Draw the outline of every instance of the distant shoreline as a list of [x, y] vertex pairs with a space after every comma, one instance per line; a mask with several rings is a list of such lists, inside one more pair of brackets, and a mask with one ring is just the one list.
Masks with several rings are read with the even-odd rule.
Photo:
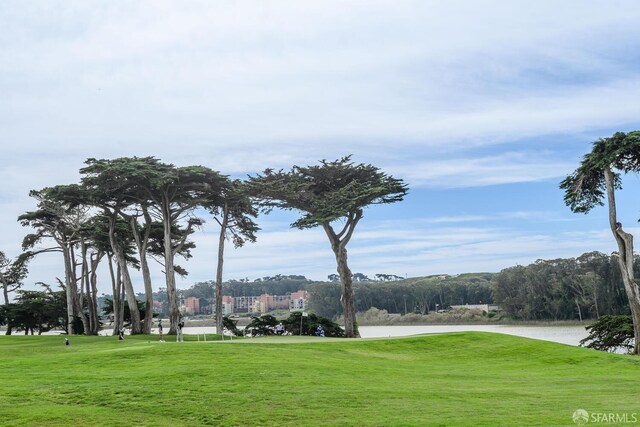
[[[358, 321], [358, 326], [444, 326], [449, 325], [453, 326], [464, 325], [494, 325], [517, 326], [555, 326], [559, 327], [568, 326], [587, 326], [592, 323], [596, 319], [591, 319], [581, 322], [578, 320], [567, 320], [551, 321], [547, 320], [523, 321], [508, 319], [504, 319], [493, 321], [482, 319], [475, 320], [441, 321], [399, 321], [394, 318], [386, 321]], [[195, 319], [185, 321], [185, 327], [215, 327], [215, 319]], [[238, 321], [238, 327], [246, 326], [252, 318], [244, 317], [232, 319]], [[0, 328], [0, 335], [4, 335], [6, 329], [4, 326]], [[24, 335], [24, 331], [15, 331], [14, 335]], [[107, 327], [102, 330], [111, 330]]]
[[[576, 320], [560, 320], [556, 321], [550, 320], [534, 320], [530, 321], [506, 319], [495, 320], [481, 319], [470, 319], [448, 320], [416, 320], [418, 321], [403, 320], [399, 317], [386, 320], [370, 320], [358, 319], [358, 326], [418, 326], [441, 325], [506, 325], [529, 326], [586, 326], [592, 323], [595, 319], [584, 320], [583, 322]], [[185, 327], [211, 327], [215, 326], [215, 319], [192, 319], [185, 322]], [[246, 326], [252, 319], [248, 317], [232, 318], [238, 321], [238, 326]]]

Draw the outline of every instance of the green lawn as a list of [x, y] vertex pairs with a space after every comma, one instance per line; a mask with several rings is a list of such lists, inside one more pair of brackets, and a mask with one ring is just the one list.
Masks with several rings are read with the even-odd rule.
[[66, 349], [60, 336], [27, 337], [23, 336], [0, 337], [0, 426], [186, 426], [209, 425], [237, 426], [330, 425], [353, 426], [462, 426], [574, 425], [571, 414], [580, 407], [590, 412], [640, 414], [640, 358], [605, 353], [546, 342], [490, 333], [454, 333], [441, 335], [391, 339], [353, 340], [289, 337], [210, 342], [158, 343], [156, 337], [129, 337], [123, 342], [111, 337], [71, 337], [72, 346]]

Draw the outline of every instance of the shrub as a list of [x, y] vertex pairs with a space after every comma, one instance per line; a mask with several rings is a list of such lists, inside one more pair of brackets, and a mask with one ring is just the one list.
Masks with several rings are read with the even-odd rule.
[[310, 313], [306, 316], [302, 316], [302, 312], [293, 312], [289, 317], [282, 322], [284, 325], [287, 332], [293, 335], [315, 335], [316, 330], [318, 325], [322, 325], [326, 337], [344, 337], [344, 330], [336, 323], [326, 318]]

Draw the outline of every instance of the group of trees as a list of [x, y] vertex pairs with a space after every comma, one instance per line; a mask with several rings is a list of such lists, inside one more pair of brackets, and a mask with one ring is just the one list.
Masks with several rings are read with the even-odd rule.
[[0, 285], [4, 299], [4, 303], [0, 315], [0, 323], [6, 324], [6, 334], [11, 335], [13, 328], [12, 320], [15, 316], [9, 315], [16, 310], [10, 307], [10, 294], [18, 290], [23, 285], [23, 281], [26, 277], [28, 273], [27, 265], [32, 255], [31, 253], [24, 253], [14, 259], [7, 257], [5, 253], [0, 250]]
[[[273, 208], [298, 211], [302, 215], [290, 226], [302, 229], [320, 226], [325, 231], [335, 256], [337, 277], [340, 281], [340, 300], [347, 338], [359, 336], [355, 319], [358, 302], [375, 299], [363, 292], [359, 301], [354, 292], [354, 277], [347, 263], [347, 246], [366, 206], [401, 201], [408, 191], [404, 183], [367, 164], [354, 164], [349, 157], [305, 167], [295, 166], [289, 171], [268, 169], [245, 182], [235, 181], [204, 166], [179, 167], [163, 163], [152, 157], [107, 160], [89, 159], [81, 171], [81, 184], [61, 185], [30, 192], [37, 201], [37, 210], [20, 215], [20, 222], [36, 231], [24, 238], [25, 258], [44, 252], [58, 251], [63, 255], [65, 278], [60, 281], [66, 292], [67, 324], [71, 333], [77, 332], [74, 321], [78, 318], [85, 333], [96, 333], [98, 326], [96, 287], [98, 265], [105, 257], [110, 268], [116, 320], [121, 323], [125, 298], [131, 312], [133, 333], [150, 331], [152, 291], [147, 256], [157, 259], [165, 271], [171, 333], [175, 332], [179, 316], [174, 274], [187, 274], [175, 261], [177, 254], [188, 258], [193, 245], [188, 238], [204, 220], [194, 215], [199, 208], [207, 211], [220, 225], [216, 281], [216, 325], [222, 329], [221, 307], [224, 242], [230, 236], [236, 247], [255, 240], [257, 207], [268, 213]], [[565, 202], [575, 212], [586, 213], [607, 201], [611, 232], [618, 246], [616, 258], [634, 328], [635, 354], [640, 354], [640, 286], [635, 278], [636, 259], [633, 252], [633, 236], [624, 229], [617, 215], [615, 192], [622, 188], [621, 173], [640, 172], [640, 131], [621, 133], [594, 142], [592, 151], [585, 155], [579, 167], [559, 185], [565, 192]], [[496, 278], [496, 300], [504, 302], [513, 315], [523, 318], [562, 317], [574, 306], [580, 318], [613, 308], [619, 296], [598, 271], [588, 270], [581, 261], [565, 263], [551, 261], [530, 266], [531, 274], [545, 276], [548, 280], [523, 281], [524, 268], [518, 267], [504, 271]], [[129, 271], [130, 265], [141, 269], [145, 286], [146, 319], [141, 320]], [[19, 266], [5, 260], [0, 264], [2, 285], [7, 303], [7, 293], [20, 282]], [[426, 290], [422, 295], [403, 291], [402, 302], [426, 312], [437, 297]], [[54, 243], [46, 247], [37, 247], [45, 241]], [[391, 295], [396, 309], [399, 301]]]
[[[262, 294], [283, 295], [307, 288], [313, 282], [305, 278], [301, 279], [289, 279], [277, 281], [263, 281], [243, 282], [235, 280], [230, 280], [222, 283], [222, 295], [226, 295], [234, 297], [247, 296], [257, 296]], [[193, 297], [207, 299], [215, 298], [215, 281], [207, 281], [205, 282], [199, 282], [188, 288], [180, 291], [182, 298]]]
[[[415, 313], [428, 314], [430, 311], [455, 305], [493, 303], [492, 292], [491, 273], [479, 273], [454, 276], [438, 276], [390, 282], [369, 281], [354, 283], [355, 303], [356, 311], [363, 312], [373, 308], [383, 309], [391, 313], [398, 313], [402, 314]], [[342, 314], [340, 303], [340, 288], [334, 282], [315, 282], [306, 287], [310, 294], [309, 309], [322, 316], [332, 318]]]
[[[472, 273], [453, 276], [441, 275], [415, 279], [392, 281], [380, 281], [374, 280], [353, 282], [355, 311], [360, 312], [366, 311], [373, 307], [386, 310], [391, 313], [417, 313], [426, 314], [438, 308], [444, 308], [454, 305], [493, 303], [492, 273]], [[235, 280], [223, 283], [223, 294], [236, 297], [243, 296], [255, 296], [263, 294], [282, 295], [300, 290], [309, 290], [309, 310], [321, 316], [332, 318], [342, 315], [343, 309], [341, 302], [341, 285], [335, 282], [313, 282], [302, 276], [281, 276], [288, 279], [273, 281], [240, 282]], [[215, 293], [214, 282], [198, 282], [190, 288], [181, 291], [182, 297], [193, 297], [209, 300], [213, 298]]]
[[[493, 277], [494, 299], [510, 318], [521, 320], [543, 320], [594, 319], [606, 314], [619, 314], [628, 312], [629, 308], [618, 264], [617, 254], [609, 255], [597, 252], [590, 252], [575, 258], [547, 260], [539, 260], [529, 266], [516, 266], [505, 269]], [[635, 269], [640, 272], [640, 258], [635, 258]]]
[[17, 295], [13, 302], [6, 303], [0, 307], [0, 325], [5, 325], [7, 328], [7, 334], [11, 334], [14, 329], [24, 331], [25, 334], [33, 334], [37, 332], [38, 335], [56, 328], [66, 328], [67, 324], [66, 307], [66, 298], [64, 290], [60, 291], [53, 291], [46, 285], [44, 291], [22, 290], [17, 290]]
[[[236, 247], [255, 240], [258, 228], [254, 220], [260, 207], [265, 213], [276, 207], [301, 212], [301, 217], [291, 225], [298, 228], [322, 227], [330, 240], [342, 286], [343, 311], [347, 320], [346, 333], [348, 337], [359, 337], [356, 326], [351, 274], [347, 262], [347, 246], [366, 206], [400, 201], [408, 190], [402, 181], [388, 176], [372, 165], [352, 163], [349, 156], [332, 162], [322, 160], [319, 165], [306, 167], [295, 166], [289, 171], [275, 171], [268, 169], [244, 182], [233, 180], [205, 166], [176, 167], [152, 158], [88, 159], [80, 170], [81, 180], [79, 184], [61, 185], [31, 191], [30, 195], [37, 201], [37, 208], [18, 217], [21, 224], [35, 230], [23, 240], [23, 249], [31, 254], [61, 252], [64, 264], [64, 280], [59, 280], [66, 292], [67, 325], [70, 333], [80, 333], [76, 320], [80, 322], [83, 333], [96, 334], [99, 327], [97, 304], [97, 279], [100, 263], [107, 260], [113, 292], [114, 332], [124, 323], [125, 300], [131, 317], [131, 333], [149, 333], [152, 322], [153, 289], [148, 259], [158, 260], [164, 271], [170, 323], [169, 334], [174, 333], [180, 316], [175, 275], [184, 275], [188, 272], [175, 262], [177, 255], [189, 258], [194, 245], [188, 238], [204, 221], [198, 214], [208, 212], [220, 226], [216, 279], [216, 326], [222, 330], [222, 282], [225, 242], [229, 237]], [[131, 268], [141, 270], [145, 298], [143, 319], [135, 297]], [[333, 229], [338, 222], [340, 229]]]
[[[174, 333], [180, 316], [176, 291], [175, 274], [188, 274], [175, 260], [177, 255], [188, 258], [194, 245], [188, 238], [204, 221], [196, 215], [196, 209], [205, 210], [220, 223], [220, 256], [226, 235], [230, 235], [235, 245], [240, 246], [247, 240], [255, 240], [256, 225], [252, 220], [256, 213], [240, 183], [229, 179], [217, 172], [202, 166], [179, 167], [161, 162], [153, 157], [139, 157], [108, 160], [87, 159], [85, 167], [80, 170], [81, 183], [50, 187], [29, 193], [37, 202], [37, 210], [28, 212], [18, 217], [21, 224], [32, 228], [34, 233], [27, 235], [23, 242], [23, 249], [39, 253], [56, 251], [63, 254], [65, 276], [61, 283], [66, 291], [67, 324], [71, 333], [80, 333], [73, 320], [80, 319], [84, 333], [96, 334], [99, 328], [97, 304], [97, 277], [99, 264], [105, 259], [109, 269], [113, 293], [114, 331], [118, 330], [124, 322], [125, 300], [130, 313], [132, 333], [149, 333], [152, 325], [152, 288], [149, 259], [154, 259], [162, 265], [169, 305], [170, 333]], [[130, 271], [132, 267], [141, 270], [145, 296], [144, 307], [145, 317], [141, 318]], [[223, 264], [219, 258], [219, 270]]]
[[[590, 252], [575, 258], [539, 260], [529, 265], [508, 267], [497, 273], [470, 273], [458, 275], [436, 275], [424, 278], [389, 281], [368, 280], [354, 282], [354, 304], [357, 312], [363, 312], [375, 308], [401, 314], [412, 313], [428, 314], [436, 309], [445, 309], [453, 305], [480, 304], [498, 304], [508, 317], [517, 320], [578, 320], [595, 319], [605, 315], [625, 314], [630, 311], [618, 264], [617, 254]], [[246, 282], [230, 281], [223, 284], [224, 295], [237, 296], [248, 296], [264, 294], [282, 295], [299, 290], [309, 290], [309, 309], [322, 316], [333, 318], [342, 315], [341, 288], [337, 282], [316, 282], [283, 276], [283, 280]], [[213, 282], [202, 282], [182, 291], [183, 295], [211, 299], [215, 292]], [[640, 273], [640, 257], [636, 257], [634, 267]]]
[[[316, 334], [318, 326], [322, 327], [325, 337], [344, 337], [346, 332], [337, 324], [329, 319], [317, 315], [312, 313], [292, 312], [288, 318], [281, 321], [284, 327], [284, 332], [293, 335], [303, 335], [312, 336]], [[276, 325], [280, 322], [273, 316], [268, 314], [257, 317], [253, 317], [251, 322], [244, 328], [244, 335], [255, 336], [276, 335]]]

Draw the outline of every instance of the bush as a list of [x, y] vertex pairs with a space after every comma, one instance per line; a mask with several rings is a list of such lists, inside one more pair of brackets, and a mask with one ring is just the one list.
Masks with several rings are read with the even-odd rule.
[[246, 326], [244, 331], [245, 335], [256, 336], [275, 335], [275, 327], [278, 322], [274, 316], [270, 315], [264, 315], [260, 317], [253, 317], [251, 322]]
[[[325, 337], [344, 337], [344, 330], [336, 323], [326, 318], [310, 313], [306, 316], [302, 316], [302, 312], [292, 312], [289, 317], [282, 322], [285, 327], [285, 331], [293, 335], [314, 335], [319, 324], [324, 329]], [[301, 331], [301, 325], [302, 327], [302, 334]]]
[[243, 331], [238, 329], [237, 326], [238, 321], [237, 320], [233, 320], [226, 316], [224, 316], [223, 319], [223, 328], [229, 331], [234, 335], [237, 336], [241, 336], [243, 335]]

